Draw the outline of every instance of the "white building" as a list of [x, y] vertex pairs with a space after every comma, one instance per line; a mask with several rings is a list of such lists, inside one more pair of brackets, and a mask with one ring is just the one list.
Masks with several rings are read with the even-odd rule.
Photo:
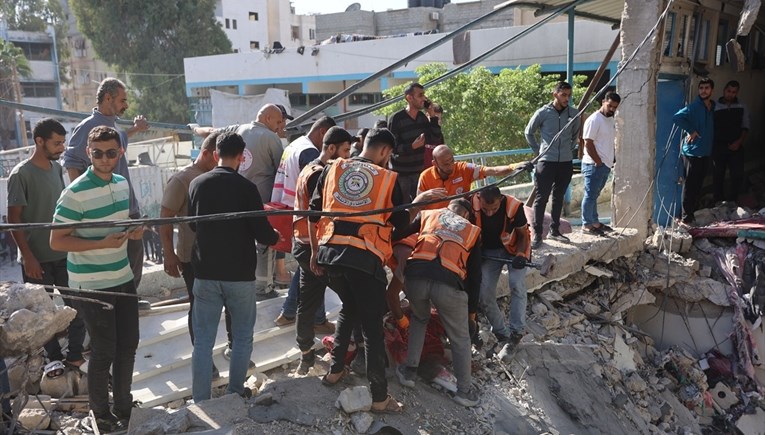
[[315, 40], [315, 17], [308, 15], [297, 15], [289, 0], [257, 0], [253, 1], [229, 0], [217, 0], [216, 4], [215, 15], [232, 44], [235, 53], [243, 53], [270, 49], [274, 49], [274, 42], [278, 42], [283, 47], [296, 47], [313, 44]]
[[[184, 60], [187, 95], [202, 102], [209, 97], [209, 90], [214, 89], [238, 95], [258, 95], [273, 87], [285, 89], [289, 92], [291, 106], [299, 110], [305, 110], [322, 102], [342, 90], [444, 36], [440, 33], [305, 47], [302, 54], [293, 48], [278, 54], [273, 53], [253, 52], [190, 58]], [[327, 109], [326, 113], [331, 116], [378, 102], [382, 97], [381, 92], [391, 86], [410, 81], [416, 77], [415, 68], [428, 63], [441, 62], [453, 67], [460, 62], [455, 62], [455, 44], [460, 56], [474, 58], [524, 30], [526, 26], [472, 30], [468, 43], [459, 46], [459, 42], [448, 42], [389, 74], [367, 85], [335, 106]], [[481, 64], [496, 72], [504, 68], [541, 64], [544, 72], [559, 72], [565, 75], [567, 46], [567, 23], [554, 23], [543, 26], [518, 43], [508, 46]], [[585, 20], [576, 20], [575, 28], [574, 69], [577, 74], [592, 74], [602, 61], [617, 32], [608, 24]], [[370, 114], [358, 119], [346, 121], [345, 128], [370, 127], [378, 117]], [[608, 77], [615, 71], [616, 61], [610, 64]]]

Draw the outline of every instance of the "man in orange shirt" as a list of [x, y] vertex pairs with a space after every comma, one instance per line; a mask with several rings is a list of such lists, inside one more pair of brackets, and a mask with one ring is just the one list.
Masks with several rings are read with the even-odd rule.
[[[436, 188], [444, 188], [448, 196], [463, 193], [470, 191], [473, 182], [491, 176], [504, 176], [509, 174], [517, 167], [522, 164], [487, 167], [466, 162], [455, 162], [453, 151], [446, 145], [438, 145], [433, 151], [433, 166], [422, 172], [419, 178], [418, 189], [418, 194], [425, 191]], [[447, 201], [423, 207], [427, 210], [443, 208], [449, 205]]]

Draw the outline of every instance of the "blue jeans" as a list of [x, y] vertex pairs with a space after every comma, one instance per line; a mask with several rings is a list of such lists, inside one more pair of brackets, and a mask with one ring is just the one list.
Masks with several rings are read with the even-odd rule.
[[[298, 268], [292, 278], [288, 291], [287, 297], [284, 302], [280, 313], [285, 317], [293, 319], [296, 317], [297, 313], [299, 298], [299, 286], [300, 268]], [[321, 325], [327, 321], [326, 314], [325, 304], [322, 302], [320, 306], [316, 311], [314, 318], [314, 324]]]
[[193, 289], [195, 300], [192, 321], [195, 339], [192, 357], [192, 395], [196, 403], [211, 398], [212, 367], [213, 363], [212, 354], [222, 309], [224, 305], [231, 316], [231, 329], [233, 340], [230, 363], [230, 381], [226, 393], [242, 394], [244, 390], [244, 383], [253, 345], [253, 330], [256, 319], [256, 300], [255, 281], [226, 281], [208, 280], [196, 278]]
[[597, 166], [593, 164], [582, 163], [581, 169], [584, 179], [584, 194], [581, 207], [582, 213], [582, 222], [583, 226], [590, 226], [599, 223], [597, 208], [597, 200], [608, 179], [610, 172], [610, 168], [604, 164]]
[[[491, 325], [493, 334], [508, 336], [512, 333], [523, 333], [525, 326], [527, 299], [527, 289], [525, 283], [526, 270], [508, 267], [508, 275], [511, 294], [511, 300], [509, 316], [509, 326], [505, 325], [504, 317], [498, 308], [496, 288], [502, 269], [507, 263], [493, 260], [482, 259], [482, 279], [480, 289], [479, 302], [482, 310]], [[511, 260], [512, 256], [503, 248], [497, 249], [482, 249], [482, 255]]]

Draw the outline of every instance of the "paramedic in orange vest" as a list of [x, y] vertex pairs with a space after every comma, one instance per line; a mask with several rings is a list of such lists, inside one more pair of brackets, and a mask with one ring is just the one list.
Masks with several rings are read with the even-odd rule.
[[[433, 166], [423, 171], [420, 175], [418, 185], [418, 193], [437, 188], [445, 188], [447, 196], [469, 192], [474, 181], [483, 179], [492, 176], [504, 176], [509, 174], [517, 167], [526, 163], [518, 163], [520, 164], [489, 167], [461, 161], [455, 161], [453, 151], [446, 145], [437, 145], [433, 151]], [[447, 202], [426, 205], [424, 209], [428, 210], [446, 207]]]
[[[394, 227], [403, 227], [409, 224], [418, 211], [416, 207], [399, 211], [352, 217], [310, 217], [309, 222], [318, 222], [317, 227], [309, 226], [311, 249], [311, 269], [318, 276], [327, 275], [330, 286], [340, 297], [343, 304], [339, 317], [330, 370], [321, 382], [330, 385], [336, 384], [348, 373], [344, 360], [354, 325], [358, 320], [361, 324], [365, 342], [367, 373], [373, 401], [372, 412], [400, 412], [403, 406], [388, 394], [385, 372], [385, 354], [383, 330], [383, 316], [386, 310], [385, 291], [387, 280], [384, 265], [391, 255], [391, 234]], [[361, 154], [349, 160], [339, 159], [326, 167], [320, 176], [309, 209], [330, 212], [362, 212], [388, 208], [404, 203], [404, 196], [396, 181], [397, 174], [386, 169], [395, 145], [395, 137], [386, 129], [372, 129], [367, 136]], [[443, 192], [428, 192], [417, 196], [415, 203], [443, 197]]]
[[[297, 315], [296, 340], [299, 348], [302, 352], [301, 360], [297, 370], [297, 374], [306, 375], [315, 362], [315, 354], [313, 348], [315, 336], [315, 322], [316, 312], [324, 310], [324, 296], [327, 283], [325, 277], [318, 277], [310, 269], [310, 259], [311, 255], [310, 236], [308, 230], [308, 218], [304, 216], [294, 216], [293, 221], [293, 233], [294, 237], [292, 254], [299, 263], [299, 293], [297, 305]], [[319, 177], [328, 161], [339, 158], [347, 159], [350, 155], [352, 137], [347, 131], [337, 126], [329, 128], [323, 138], [323, 148], [317, 159], [307, 163], [297, 177], [295, 189], [294, 210], [309, 210], [309, 203]]]
[[468, 313], [475, 313], [477, 309], [481, 277], [481, 265], [480, 228], [470, 223], [471, 205], [467, 199], [453, 199], [446, 208], [421, 212], [415, 223], [419, 223], [419, 235], [405, 272], [406, 294], [411, 304], [412, 314], [409, 328], [407, 361], [395, 370], [401, 384], [413, 388], [425, 338], [426, 328], [431, 318], [431, 303], [438, 311], [439, 317], [451, 345], [453, 367], [457, 382], [457, 392], [453, 400], [464, 406], [476, 406], [479, 401], [476, 389], [472, 386], [471, 367], [471, 343], [468, 324]]
[[[527, 289], [525, 283], [525, 264], [531, 257], [530, 232], [523, 205], [519, 200], [509, 195], [503, 195], [495, 185], [475, 194], [472, 199], [472, 206], [477, 225], [481, 228], [481, 235], [483, 256], [505, 259], [507, 262], [482, 258], [482, 279], [480, 291], [480, 306], [492, 327], [492, 331], [503, 346], [506, 355], [513, 350], [522, 337], [524, 332], [527, 300]], [[507, 263], [511, 300], [509, 318], [509, 324], [505, 324], [504, 316], [498, 308], [496, 289], [501, 270]]]

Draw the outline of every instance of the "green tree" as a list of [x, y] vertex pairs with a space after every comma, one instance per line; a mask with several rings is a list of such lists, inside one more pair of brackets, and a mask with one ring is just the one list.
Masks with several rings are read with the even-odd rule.
[[70, 55], [67, 39], [68, 24], [59, 0], [3, 0], [0, 4], [0, 18], [5, 20], [10, 30], [18, 30], [38, 32], [46, 32], [49, 25], [53, 26], [55, 33], [56, 46], [58, 57], [59, 78], [64, 83], [68, 82], [68, 78], [66, 65]]
[[77, 18], [79, 30], [90, 39], [99, 57], [119, 70], [129, 75], [131, 88], [136, 100], [130, 110], [131, 114], [141, 113], [154, 121], [185, 123], [189, 121], [188, 106], [183, 77], [183, 58], [189, 57], [227, 53], [231, 52], [231, 44], [214, 17], [215, 0], [71, 0], [70, 4]]
[[[20, 89], [19, 80], [20, 77], [29, 78], [32, 72], [30, 65], [25, 57], [22, 49], [7, 41], [0, 39], [0, 98], [15, 101], [20, 101], [21, 96], [16, 93]], [[3, 150], [9, 149], [11, 137], [16, 129], [16, 109], [5, 106], [0, 106], [0, 145]]]
[[[476, 67], [465, 73], [461, 73], [426, 90], [429, 99], [442, 105], [445, 111], [442, 128], [447, 144], [459, 154], [529, 148], [524, 133], [527, 122], [538, 108], [552, 99], [551, 94], [554, 84], [562, 78], [556, 75], [543, 75], [538, 64], [527, 68], [503, 69], [497, 75], [483, 67]], [[447, 65], [440, 63], [422, 65], [416, 70], [419, 83], [426, 83], [447, 72]], [[575, 76], [572, 102], [580, 100], [584, 90], [581, 84], [585, 81], [585, 76]], [[405, 106], [405, 101], [381, 109], [378, 113], [388, 117]], [[386, 89], [383, 94], [389, 98], [402, 94], [406, 84]], [[502, 162], [528, 160], [530, 156], [526, 155], [510, 159], [495, 159], [491, 164]]]

